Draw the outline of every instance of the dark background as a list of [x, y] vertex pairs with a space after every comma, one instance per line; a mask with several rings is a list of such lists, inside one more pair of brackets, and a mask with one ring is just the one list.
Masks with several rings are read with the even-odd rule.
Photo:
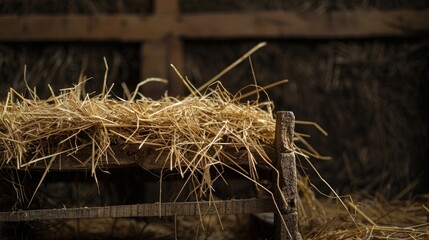
[[[426, 104], [429, 94], [429, 41], [428, 34], [423, 33], [412, 37], [345, 39], [254, 39], [216, 40], [202, 39], [184, 40], [184, 73], [195, 86], [199, 86], [222, 70], [259, 42], [267, 41], [268, 45], [251, 56], [257, 80], [260, 85], [266, 85], [282, 79], [289, 79], [289, 83], [277, 87], [268, 91], [270, 99], [274, 102], [277, 110], [292, 110], [299, 120], [316, 122], [330, 134], [326, 137], [312, 127], [297, 125], [297, 131], [312, 134], [311, 143], [323, 155], [333, 157], [330, 161], [312, 159], [320, 172], [339, 193], [364, 192], [372, 195], [377, 194], [393, 199], [413, 198], [429, 190], [428, 141], [428, 113]], [[115, 83], [114, 95], [124, 97], [123, 90], [120, 85], [123, 81], [132, 91], [141, 79], [140, 43], [106, 42], [0, 42], [0, 98], [4, 99], [10, 86], [21, 92], [25, 92], [25, 84], [23, 80], [24, 65], [27, 65], [27, 80], [31, 86], [36, 86], [38, 95], [42, 98], [50, 97], [48, 83], [57, 91], [78, 82], [80, 74], [94, 78], [86, 84], [87, 92], [100, 92], [105, 69], [103, 57], [107, 58], [109, 69], [108, 84]], [[418, 0], [326, 1], [230, 1], [226, 0], [206, 1], [179, 1], [181, 13], [195, 13], [225, 11], [284, 10], [324, 13], [337, 10], [386, 10], [423, 9], [429, 7], [429, 1]], [[56, 1], [48, 0], [34, 1], [26, 0], [10, 1], [2, 0], [0, 4], [0, 14], [112, 14], [119, 13], [152, 14], [154, 6], [152, 1]], [[249, 62], [245, 61], [220, 79], [226, 88], [233, 93], [254, 82]], [[302, 170], [314, 177], [306, 162], [302, 161]], [[326, 190], [317, 178], [311, 178], [321, 190]]]

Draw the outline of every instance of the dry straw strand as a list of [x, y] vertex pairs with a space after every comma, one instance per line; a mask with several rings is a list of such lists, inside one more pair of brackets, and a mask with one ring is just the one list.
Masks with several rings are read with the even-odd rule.
[[[214, 201], [213, 182], [218, 181], [225, 181], [222, 175], [223, 170], [228, 168], [254, 183], [257, 188], [268, 193], [276, 202], [271, 191], [259, 182], [257, 168], [258, 164], [264, 164], [275, 170], [275, 174], [279, 174], [273, 165], [269, 156], [273, 149], [275, 122], [272, 102], [249, 101], [241, 104], [240, 100], [256, 94], [265, 93], [267, 89], [286, 82], [286, 80], [260, 87], [256, 81], [249, 92], [241, 92], [234, 95], [227, 91], [218, 80], [224, 74], [266, 43], [261, 43], [240, 58], [211, 80], [199, 88], [189, 85], [191, 95], [181, 98], [175, 98], [165, 95], [159, 100], [153, 100], [139, 94], [138, 89], [149, 81], [167, 82], [163, 79], [155, 78], [148, 79], [139, 84], [134, 92], [127, 94], [127, 100], [112, 99], [109, 94], [112, 88], [107, 88], [106, 83], [108, 67], [105, 58], [106, 72], [101, 96], [85, 94], [84, 85], [87, 80], [80, 81], [76, 86], [61, 90], [57, 95], [51, 87], [50, 99], [42, 100], [37, 97], [36, 92], [27, 85], [29, 98], [10, 89], [5, 101], [1, 103], [0, 140], [1, 168], [10, 168], [24, 170], [36, 165], [46, 167], [38, 187], [55, 162], [74, 161], [79, 165], [90, 168], [94, 180], [98, 182], [96, 173], [109, 164], [121, 164], [121, 159], [116, 159], [114, 147], [120, 146], [125, 152], [132, 144], [141, 150], [149, 148], [159, 152], [155, 162], [167, 170], [176, 170], [194, 189], [188, 194], [198, 200]], [[351, 214], [346, 205], [334, 191], [332, 187], [328, 185], [343, 206], [342, 212], [353, 220], [349, 225], [341, 225], [336, 218], [322, 219], [324, 225], [313, 235], [315, 239], [358, 238], [398, 236], [415, 237], [427, 236], [427, 224], [416, 222], [410, 227], [391, 227], [381, 221], [388, 217], [373, 216], [377, 209], [365, 213], [353, 203], [346, 202], [371, 225], [358, 222]], [[298, 201], [299, 211], [304, 216], [311, 218], [311, 213], [305, 207], [321, 211], [311, 191], [306, 191], [307, 184], [305, 179], [300, 179], [298, 184], [303, 197]], [[295, 133], [295, 142], [305, 146], [301, 149], [295, 145], [294, 151], [300, 155], [324, 158], [305, 140], [306, 134]], [[244, 149], [248, 170], [237, 162], [233, 153], [242, 153]], [[321, 127], [311, 122], [297, 121], [297, 124], [311, 125], [325, 133]], [[79, 159], [77, 154], [90, 152], [86, 159]], [[177, 72], [185, 85], [191, 83]], [[410, 217], [400, 217], [410, 222]], [[205, 213], [200, 212], [201, 221]], [[377, 225], [370, 219], [376, 219]], [[34, 191], [31, 201], [36, 196]], [[317, 172], [314, 166], [310, 163], [311, 167]]]

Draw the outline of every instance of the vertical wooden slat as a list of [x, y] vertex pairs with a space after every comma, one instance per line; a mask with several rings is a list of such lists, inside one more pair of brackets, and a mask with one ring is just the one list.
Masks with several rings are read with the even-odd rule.
[[154, 10], [155, 14], [178, 14], [179, 12], [179, 1], [177, 0], [155, 0], [154, 3]]
[[[169, 63], [174, 65], [181, 75], [185, 75], [184, 68], [184, 60], [183, 45], [181, 40], [177, 38], [172, 38], [168, 40], [169, 52]], [[183, 82], [170, 66], [169, 73], [169, 85], [168, 87], [169, 95], [176, 97], [179, 96], [184, 96], [185, 92], [185, 86]]]
[[[141, 51], [141, 80], [151, 77], [163, 78], [169, 80], [168, 86], [157, 83], [150, 83], [144, 86], [143, 87], [143, 95], [156, 99], [160, 98], [165, 91], [168, 90], [171, 96], [184, 96], [184, 86], [180, 78], [173, 70], [170, 65], [173, 64], [179, 71], [183, 71], [184, 66], [183, 47], [182, 41], [176, 36], [170, 35], [165, 38], [152, 41], [147, 41], [142, 44]], [[154, 5], [154, 15], [179, 15], [179, 4], [178, 0], [155, 0]]]
[[[141, 46], [141, 54], [140, 59], [141, 63], [140, 72], [140, 80], [142, 81], [148, 78], [152, 78], [154, 77], [168, 79], [167, 60], [166, 58], [167, 54], [167, 48], [165, 43], [160, 41], [145, 41]], [[167, 89], [167, 85], [159, 82], [151, 82], [142, 86], [142, 91], [145, 96], [150, 97], [155, 99], [159, 99], [165, 91]]]
[[276, 239], [302, 239], [298, 231], [298, 219], [296, 205], [297, 195], [298, 197], [297, 188], [297, 178], [295, 156], [292, 149], [293, 149], [294, 123], [295, 118], [293, 113], [281, 111], [276, 114], [276, 121], [275, 142], [277, 155], [276, 166], [280, 173], [278, 185], [280, 186], [276, 187], [274, 193], [281, 213], [275, 213], [275, 226], [276, 230], [275, 234]]

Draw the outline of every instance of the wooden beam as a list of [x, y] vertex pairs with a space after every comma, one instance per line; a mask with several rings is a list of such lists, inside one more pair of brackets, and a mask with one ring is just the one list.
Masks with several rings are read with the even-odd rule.
[[[102, 168], [115, 168], [128, 167], [133, 165], [142, 167], [147, 170], [162, 169], [165, 167], [165, 161], [168, 161], [168, 153], [165, 151], [160, 151], [152, 147], [144, 147], [139, 149], [139, 145], [127, 144], [129, 145], [117, 146], [113, 146], [112, 150], [118, 162], [117, 162], [111, 157], [109, 157], [109, 162], [100, 161], [98, 166]], [[70, 156], [65, 155], [57, 158], [52, 164], [49, 169], [51, 171], [70, 171], [91, 169], [92, 165], [91, 158], [91, 149], [81, 149], [79, 152]], [[235, 162], [228, 162], [225, 158], [223, 163], [234, 165], [232, 164], [248, 165], [247, 151], [243, 150], [239, 151], [232, 149], [230, 151], [226, 150], [231, 159]], [[24, 170], [36, 170], [44, 171], [49, 162], [41, 161], [21, 169]], [[273, 148], [267, 146], [265, 149], [270, 159], [274, 159], [275, 154]], [[265, 165], [263, 160], [259, 157], [257, 153], [253, 153], [261, 168]], [[7, 165], [3, 165], [2, 168], [16, 168], [13, 166]]]
[[402, 37], [423, 34], [427, 35], [429, 31], [429, 10], [407, 10], [369, 11], [358, 10], [330, 12], [325, 14], [271, 11], [244, 13], [224, 13], [173, 15], [154, 15], [150, 16], [130, 15], [96, 15], [92, 16], [72, 15], [53, 16], [39, 15], [20, 16], [14, 15], [0, 15], [0, 41], [109, 41], [140, 41], [165, 39], [172, 36], [197, 39], [210, 38], [357, 38], [380, 37]]
[[[172, 63], [178, 71], [182, 74], [184, 74], [184, 56], [183, 49], [184, 47], [182, 41], [178, 35], [172, 34], [162, 41], [166, 42], [165, 43], [167, 51], [166, 60], [165, 64], [166, 64], [168, 71], [168, 81], [169, 79], [168, 89], [169, 95], [176, 97], [184, 96], [185, 92], [184, 84], [179, 76], [173, 69], [171, 66]], [[178, 16], [180, 13], [180, 7], [179, 0], [155, 0], [155, 14], [161, 15]]]
[[[149, 40], [141, 44], [140, 66], [140, 81], [143, 81], [149, 78], [161, 78], [167, 80], [169, 75], [168, 60], [168, 44], [164, 41]], [[142, 92], [144, 96], [149, 97], [153, 99], [159, 99], [164, 93], [167, 89], [168, 84], [156, 81], [152, 81], [142, 86]]]
[[185, 75], [184, 68], [185, 68], [184, 59], [184, 47], [182, 42], [183, 41], [176, 37], [174, 38], [168, 39], [168, 55], [169, 59], [168, 63], [169, 73], [168, 78], [170, 82], [168, 87], [169, 95], [176, 97], [185, 95], [185, 86], [182, 80], [176, 72], [172, 68], [169, 64], [173, 64], [176, 69], [178, 70], [181, 75]]
[[175, 24], [175, 19], [169, 16], [151, 16], [129, 15], [99, 15], [95, 16], [75, 15], [62, 15], [60, 16], [46, 15], [19, 16], [15, 15], [9, 16], [3, 14], [0, 18], [0, 40], [3, 41], [128, 41], [126, 42], [135, 41], [139, 42], [149, 40], [157, 40], [164, 37], [168, 33]]
[[210, 202], [205, 201], [193, 202], [179, 202], [157, 203], [150, 203], [130, 205], [107, 206], [103, 207], [95, 207], [52, 209], [24, 210], [9, 212], [0, 212], [0, 222], [45, 220], [49, 220], [87, 218], [107, 218], [130, 217], [170, 216], [192, 216], [240, 214], [260, 213], [265, 212], [272, 212], [276, 210], [272, 199], [268, 198], [262, 199], [251, 199], [229, 200]]
[[168, 90], [170, 96], [184, 96], [185, 91], [184, 84], [180, 78], [170, 65], [173, 64], [181, 74], [184, 74], [184, 58], [182, 41], [176, 37], [158, 41], [154, 40], [147, 41], [141, 44], [141, 64], [140, 71], [141, 81], [150, 78], [156, 77], [165, 79], [169, 81], [168, 84], [158, 82], [154, 82], [146, 84], [142, 87], [143, 91], [143, 95], [154, 99], [158, 99], [163, 95], [166, 90]]
[[184, 17], [180, 25], [181, 29], [179, 34], [188, 38], [308, 38], [354, 38], [406, 36], [422, 34], [424, 32], [429, 34], [429, 26], [428, 22], [429, 14], [429, 10], [419, 11], [408, 11], [400, 10], [398, 11], [344, 11], [332, 12], [324, 14], [312, 13], [284, 12], [258, 12], [246, 14], [219, 14], [207, 16], [203, 15], [197, 15]]
[[179, 8], [180, 8], [178, 0], [155, 0], [154, 3], [154, 10], [155, 14], [179, 14]]
[[276, 239], [290, 239], [292, 240], [301, 239], [298, 229], [297, 200], [298, 196], [297, 187], [297, 177], [295, 155], [293, 151], [293, 139], [295, 124], [295, 117], [293, 112], [285, 112], [281, 111], [276, 114], [275, 144], [277, 153], [276, 162], [276, 167], [280, 176], [274, 176], [274, 183], [278, 178], [278, 187], [274, 187], [274, 195], [278, 202], [279, 212], [275, 212], [275, 217], [274, 222], [276, 231], [275, 233]]

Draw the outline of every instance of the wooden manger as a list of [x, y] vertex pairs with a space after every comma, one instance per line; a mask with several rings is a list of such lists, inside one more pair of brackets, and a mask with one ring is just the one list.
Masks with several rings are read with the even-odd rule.
[[[293, 140], [295, 119], [293, 113], [283, 111], [276, 113], [275, 146], [269, 155], [272, 159], [279, 174], [273, 174], [273, 182], [278, 183], [280, 187], [274, 187], [274, 199], [268, 198], [257, 198], [234, 200], [235, 199], [212, 201], [162, 202], [126, 205], [53, 209], [41, 209], [0, 212], [0, 222], [13, 222], [47, 220], [90, 218], [148, 217], [153, 216], [185, 216], [243, 214], [270, 212], [275, 212], [275, 239], [301, 239], [298, 229], [298, 220], [296, 203], [298, 195], [297, 190], [297, 176], [295, 158], [293, 147]], [[131, 147], [126, 151], [117, 150], [117, 155], [121, 168], [137, 164], [146, 169], [161, 169], [163, 165], [153, 159], [158, 155], [150, 151]], [[50, 166], [50, 170], [72, 170], [79, 171], [87, 168], [90, 163], [74, 164], [74, 161], [67, 161], [67, 159], [61, 159]], [[248, 160], [239, 152], [234, 154], [237, 163], [245, 164]], [[33, 165], [26, 170], [35, 171], [43, 169], [44, 165]], [[117, 167], [117, 164], [112, 162], [108, 167]], [[74, 157], [86, 157], [78, 155]]]

